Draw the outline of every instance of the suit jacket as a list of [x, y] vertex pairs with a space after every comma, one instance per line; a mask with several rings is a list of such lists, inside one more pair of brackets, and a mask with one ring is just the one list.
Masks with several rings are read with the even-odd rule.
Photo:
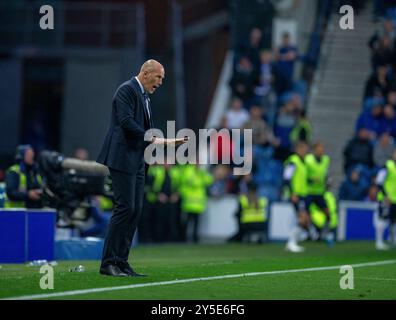
[[117, 89], [112, 101], [112, 112], [110, 126], [108, 130], [100, 153], [96, 162], [103, 164], [112, 169], [128, 173], [136, 173], [144, 159], [144, 149], [149, 143], [144, 140], [145, 131], [152, 127], [152, 123], [148, 116], [145, 105], [145, 101], [138, 82], [134, 77], [132, 79], [124, 83]]

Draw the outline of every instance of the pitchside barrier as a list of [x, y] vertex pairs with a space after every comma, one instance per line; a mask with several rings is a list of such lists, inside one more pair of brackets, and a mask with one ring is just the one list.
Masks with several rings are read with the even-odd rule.
[[[377, 204], [368, 202], [340, 201], [338, 204], [338, 216], [337, 241], [352, 240], [375, 240], [374, 218], [377, 208]], [[215, 239], [221, 241], [225, 240], [234, 234], [237, 230], [237, 221], [235, 215], [238, 205], [238, 198], [234, 196], [227, 196], [217, 199], [209, 199], [207, 211], [203, 214], [200, 226], [200, 234], [202, 238], [211, 239]], [[283, 241], [287, 240], [292, 228], [296, 222], [296, 218], [294, 209], [288, 202], [275, 202], [271, 204], [268, 220], [268, 238], [272, 241]]]
[[100, 259], [103, 247], [103, 239], [94, 237], [80, 238], [76, 230], [60, 228], [56, 229], [56, 210], [8, 209], [0, 209], [0, 263], [22, 263], [37, 260], [45, 260], [49, 261], [58, 260], [96, 260]]
[[339, 222], [337, 232], [337, 241], [350, 240], [374, 240], [375, 236], [374, 221], [375, 215], [378, 209], [378, 204], [371, 202], [342, 201], [339, 204]]
[[40, 260], [45, 260], [50, 261], [54, 260], [54, 244], [56, 217], [56, 210], [12, 209], [0, 209], [0, 263], [22, 263], [27, 261]]
[[[0, 209], [0, 263], [22, 263], [27, 261], [40, 260], [51, 261], [55, 259], [63, 260], [74, 259], [99, 259], [103, 244], [103, 239], [75, 239], [69, 236], [64, 239], [55, 239], [56, 210]], [[377, 209], [377, 203], [342, 201], [338, 204], [339, 212], [339, 222], [337, 230], [337, 241], [352, 240], [375, 240], [374, 220]], [[207, 211], [203, 214], [200, 226], [200, 236], [205, 239], [224, 241], [237, 232], [238, 223], [235, 215], [238, 208], [238, 197], [229, 195], [221, 198], [209, 198]], [[293, 207], [289, 203], [283, 202], [275, 202], [271, 204], [268, 220], [268, 238], [272, 241], [286, 241], [292, 228], [296, 222], [296, 218]]]

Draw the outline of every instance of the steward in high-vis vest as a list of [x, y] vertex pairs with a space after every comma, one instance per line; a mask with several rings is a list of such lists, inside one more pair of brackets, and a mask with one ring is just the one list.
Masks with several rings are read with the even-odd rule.
[[307, 201], [308, 191], [308, 170], [305, 161], [305, 157], [309, 148], [307, 142], [299, 141], [295, 146], [295, 153], [290, 156], [285, 162], [283, 176], [284, 184], [288, 190], [290, 201], [294, 207], [298, 219], [298, 223], [292, 231], [286, 246], [286, 250], [293, 252], [301, 252], [305, 249], [297, 244], [299, 237], [304, 231], [304, 229], [309, 230], [312, 238], [316, 237], [316, 230], [311, 224], [310, 218], [308, 212], [308, 205]]
[[165, 177], [165, 170], [163, 166], [158, 164], [155, 164], [150, 166], [147, 172], [146, 183], [145, 188], [146, 200], [150, 203], [154, 204], [157, 200], [157, 197], [160, 190]]
[[[396, 245], [396, 150], [394, 150], [392, 155], [392, 159], [388, 160], [385, 165], [378, 173], [375, 181], [377, 186], [379, 190], [377, 195], [377, 199], [379, 203], [379, 218], [384, 226], [383, 227], [382, 234], [386, 227], [385, 225], [388, 221], [390, 224], [390, 237], [392, 245]], [[382, 250], [388, 249], [386, 245], [383, 242], [383, 234], [381, 237], [377, 237], [376, 243], [377, 249]]]
[[255, 232], [258, 236], [257, 242], [261, 243], [266, 240], [266, 226], [268, 207], [268, 199], [265, 197], [259, 197], [257, 193], [257, 189], [254, 183], [250, 182], [248, 185], [248, 190], [246, 194], [240, 195], [239, 200], [239, 215], [241, 230], [241, 236], [243, 241], [252, 241], [251, 237]]
[[17, 147], [16, 159], [16, 163], [7, 170], [6, 175], [6, 195], [5, 208], [42, 208], [42, 179], [38, 172], [37, 166], [34, 161], [34, 156], [35, 156], [33, 148], [29, 145], [22, 145]]
[[154, 227], [155, 227], [155, 236], [154, 238], [156, 242], [169, 242], [177, 241], [181, 238], [180, 229], [180, 215], [178, 210], [180, 175], [180, 167], [172, 165], [166, 162], [163, 166], [160, 167], [160, 181], [158, 184], [158, 190], [156, 203]]
[[138, 237], [140, 242], [151, 242], [178, 241], [182, 237], [181, 233], [179, 206], [179, 198], [180, 178], [182, 174], [182, 166], [178, 165], [172, 165], [165, 163], [164, 165], [160, 164], [151, 165], [148, 170], [146, 178], [145, 191], [145, 212], [140, 221]]
[[313, 153], [308, 154], [305, 158], [305, 162], [307, 169], [308, 193], [308, 199], [307, 197], [308, 208], [312, 202], [324, 212], [327, 218], [327, 225], [331, 217], [330, 216], [329, 209], [325, 200], [324, 195], [327, 189], [326, 184], [328, 178], [328, 174], [330, 162], [330, 158], [325, 154], [325, 150], [323, 144], [320, 142], [316, 142], [313, 147]]
[[149, 166], [146, 176], [145, 181], [145, 187], [144, 210], [139, 222], [138, 231], [138, 239], [139, 243], [150, 243], [156, 240], [155, 228], [154, 228], [156, 213], [156, 206], [158, 194], [161, 187], [164, 176], [164, 171], [161, 169], [162, 165], [158, 164], [154, 164]]
[[206, 170], [199, 168], [199, 164], [186, 164], [183, 169], [180, 181], [181, 211], [188, 216], [184, 231], [186, 236], [186, 241], [191, 239], [187, 234], [187, 230], [189, 230], [189, 226], [192, 225], [193, 233], [192, 231], [192, 239], [195, 243], [199, 241], [198, 236], [199, 216], [206, 210], [207, 202], [207, 189], [213, 182], [213, 178]]
[[297, 143], [299, 141], [303, 141], [307, 143], [310, 143], [312, 133], [312, 129], [311, 124], [307, 117], [306, 116], [306, 112], [302, 110], [299, 114], [298, 116], [297, 123], [294, 127], [289, 136], [290, 140], [293, 144]]

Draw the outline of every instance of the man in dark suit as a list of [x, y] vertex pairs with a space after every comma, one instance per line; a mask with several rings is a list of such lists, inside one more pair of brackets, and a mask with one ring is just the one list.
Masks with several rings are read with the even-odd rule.
[[134, 271], [128, 263], [128, 256], [134, 234], [142, 211], [144, 183], [146, 167], [144, 160], [144, 150], [149, 143], [156, 142], [154, 137], [149, 141], [144, 140], [145, 132], [153, 127], [152, 117], [148, 95], [153, 93], [161, 85], [165, 74], [163, 66], [155, 60], [148, 60], [142, 66], [139, 74], [119, 87], [113, 97], [111, 122], [101, 151], [96, 161], [109, 167], [114, 193], [114, 208], [112, 217], [110, 221], [103, 251], [103, 255], [100, 270], [100, 274], [115, 276], [143, 276]]

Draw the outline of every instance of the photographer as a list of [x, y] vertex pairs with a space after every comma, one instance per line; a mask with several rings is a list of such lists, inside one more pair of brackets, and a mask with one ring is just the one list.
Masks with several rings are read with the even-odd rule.
[[34, 159], [35, 154], [33, 148], [29, 145], [21, 145], [17, 147], [16, 158], [16, 163], [7, 170], [6, 177], [6, 199], [5, 208], [42, 208], [42, 179], [38, 172], [38, 169]]

